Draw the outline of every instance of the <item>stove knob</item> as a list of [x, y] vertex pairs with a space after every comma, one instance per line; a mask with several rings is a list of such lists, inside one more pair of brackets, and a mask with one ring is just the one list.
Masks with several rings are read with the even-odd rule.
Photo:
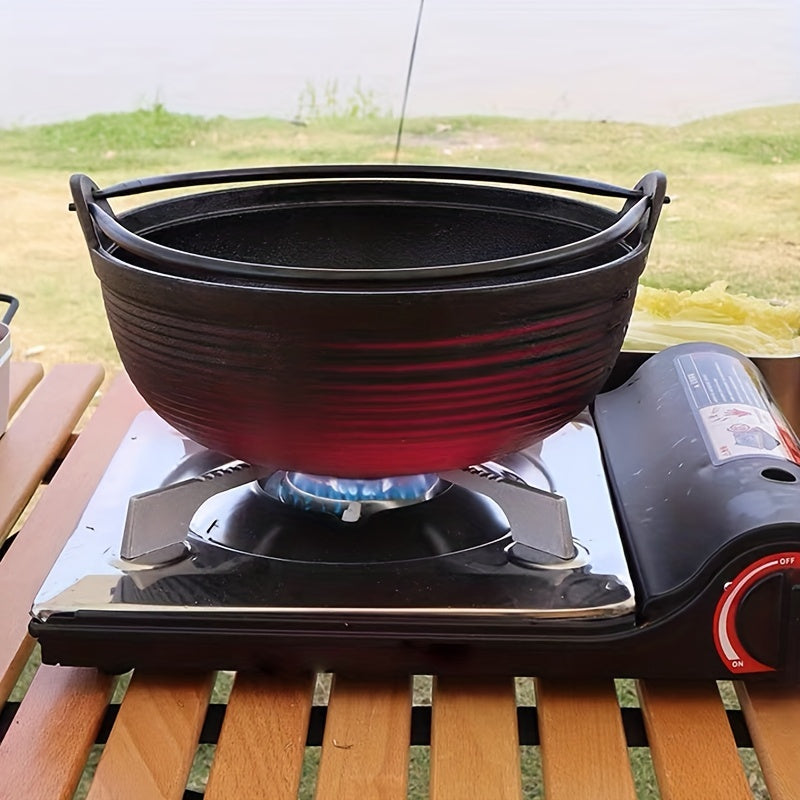
[[782, 660], [783, 640], [786, 627], [784, 616], [784, 599], [785, 573], [776, 572], [761, 579], [748, 589], [740, 602], [735, 619], [736, 630], [740, 640], [749, 655], [768, 666], [778, 668]]

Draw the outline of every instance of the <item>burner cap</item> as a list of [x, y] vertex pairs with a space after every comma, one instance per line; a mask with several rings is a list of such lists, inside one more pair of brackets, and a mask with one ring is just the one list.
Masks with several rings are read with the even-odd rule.
[[436, 474], [426, 474], [386, 477], [377, 479], [355, 479], [321, 476], [295, 471], [278, 471], [261, 483], [262, 487], [267, 494], [284, 503], [303, 510], [329, 513], [346, 522], [355, 522], [379, 511], [414, 504], [428, 500], [442, 490], [442, 485]]

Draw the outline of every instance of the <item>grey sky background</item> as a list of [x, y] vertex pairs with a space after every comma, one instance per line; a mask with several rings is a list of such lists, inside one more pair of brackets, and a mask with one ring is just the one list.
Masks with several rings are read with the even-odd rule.
[[[313, 85], [321, 94], [327, 82], [337, 80], [339, 101], [345, 101], [359, 82], [382, 110], [398, 112], [419, 0], [143, 0], [122, 3], [117, 0], [27, 0], [0, 0], [0, 126], [56, 121], [103, 111], [127, 111], [161, 102], [170, 110], [205, 115], [294, 117], [305, 85]], [[540, 118], [607, 119], [671, 124], [740, 108], [800, 101], [800, 0], [614, 0], [495, 0], [426, 0], [408, 110], [409, 116], [478, 113]]]

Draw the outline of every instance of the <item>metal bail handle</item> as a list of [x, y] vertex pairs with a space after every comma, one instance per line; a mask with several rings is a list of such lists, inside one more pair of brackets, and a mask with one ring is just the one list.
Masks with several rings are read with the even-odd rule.
[[[650, 200], [649, 214], [640, 222], [640, 241], [645, 246], [650, 246], [663, 205], [668, 204], [671, 199], [666, 195], [667, 181], [666, 175], [659, 171], [652, 171], [644, 176], [633, 189], [642, 191]], [[629, 200], [623, 208], [621, 214], [625, 213], [628, 206], [633, 201]]]
[[[522, 270], [533, 270], [561, 261], [583, 256], [624, 239], [637, 230], [649, 244], [665, 197], [666, 177], [660, 172], [648, 173], [633, 190], [599, 182], [572, 177], [509, 170], [395, 165], [337, 165], [263, 168], [211, 171], [150, 177], [117, 184], [102, 190], [85, 175], [72, 175], [71, 183], [75, 209], [90, 249], [102, 250], [99, 233], [128, 253], [168, 266], [232, 276], [302, 280], [372, 280], [388, 281], [498, 274]], [[357, 180], [379, 179], [447, 181], [452, 182], [502, 184], [580, 192], [592, 195], [624, 198], [626, 203], [614, 222], [605, 229], [578, 241], [541, 251], [482, 262], [373, 270], [299, 267], [288, 265], [255, 264], [200, 255], [165, 246], [143, 238], [122, 225], [107, 202], [107, 198], [133, 195], [158, 190], [218, 184], [264, 181], [281, 182], [342, 179]]]

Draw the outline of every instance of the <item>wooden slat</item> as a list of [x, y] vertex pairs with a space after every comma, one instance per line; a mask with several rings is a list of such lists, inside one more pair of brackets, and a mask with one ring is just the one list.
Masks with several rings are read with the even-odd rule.
[[92, 669], [72, 669], [44, 666], [39, 668], [11, 726], [0, 746], [0, 798], [40, 798], [50, 800], [70, 800], [78, 783], [89, 751], [94, 741], [105, 711], [113, 682], [111, 678]]
[[773, 800], [797, 800], [800, 796], [800, 759], [798, 751], [798, 740], [800, 736], [800, 687], [777, 687], [762, 683], [750, 682], [736, 685], [737, 692], [770, 795]]
[[360, 680], [336, 675], [332, 688], [325, 729], [315, 800], [405, 800], [408, 770], [411, 708], [411, 682], [409, 678], [381, 681]]
[[716, 684], [712, 682], [694, 683], [686, 682], [640, 681], [638, 687], [652, 758], [662, 800], [684, 800], [689, 797], [707, 800], [753, 800]]
[[13, 415], [36, 384], [42, 379], [44, 372], [41, 364], [33, 362], [12, 362], [10, 376], [10, 394], [9, 417]]
[[301, 776], [305, 744], [314, 686], [314, 675], [289, 678], [278, 678], [261, 674], [237, 674], [228, 704], [205, 794], [205, 800], [263, 800], [296, 800]]
[[50, 466], [63, 447], [68, 437], [102, 380], [103, 370], [97, 365], [60, 365], [50, 372], [34, 392], [26, 406], [0, 440], [0, 486], [2, 490], [0, 497], [0, 541], [7, 534]]
[[[0, 698], [5, 700], [33, 646], [33, 641], [27, 634], [28, 612], [35, 594], [67, 538], [74, 528], [95, 486], [135, 414], [143, 408], [143, 402], [125, 377], [117, 380], [70, 452], [63, 469], [58, 472], [34, 509], [13, 545], [0, 563]], [[0, 798], [19, 796], [19, 788], [38, 776], [49, 788], [41, 797], [70, 797], [74, 789], [74, 764], [84, 762], [96, 732], [98, 710], [104, 706], [107, 698], [107, 680], [98, 676], [96, 684], [75, 676], [76, 671], [65, 668], [41, 668], [41, 678], [37, 675], [28, 691], [9, 731], [0, 746], [3, 762], [0, 772]], [[69, 707], [69, 735], [50, 724], [49, 708]], [[25, 732], [37, 730], [40, 735], [32, 738]]]
[[515, 689], [513, 678], [462, 679], [451, 677], [438, 677], [434, 685], [432, 715], [430, 800], [465, 800], [473, 798], [491, 798], [495, 800], [519, 800], [522, 796]]
[[133, 677], [102, 755], [86, 800], [140, 800], [144, 798], [157, 798], [161, 800], [180, 800], [183, 796], [188, 774], [194, 757], [213, 682], [213, 673], [189, 677], [146, 674], [136, 671]]
[[613, 682], [608, 680], [588, 681], [571, 681], [539, 678], [536, 682], [536, 692], [544, 788], [548, 800], [570, 800], [581, 797], [596, 800], [635, 800], [636, 796], [619, 706]]
[[[0, 703], [6, 700], [33, 646], [33, 642], [26, 634], [32, 601], [49, 569], [75, 525], [96, 481], [102, 473], [118, 439], [113, 439], [115, 415], [106, 412], [81, 450], [83, 456], [72, 461], [78, 465], [74, 474], [57, 476], [35, 509], [0, 564]], [[0, 443], [0, 518], [10, 525], [67, 439], [75, 423], [93, 395], [102, 377], [100, 367], [74, 366], [55, 369], [43, 380]]]

